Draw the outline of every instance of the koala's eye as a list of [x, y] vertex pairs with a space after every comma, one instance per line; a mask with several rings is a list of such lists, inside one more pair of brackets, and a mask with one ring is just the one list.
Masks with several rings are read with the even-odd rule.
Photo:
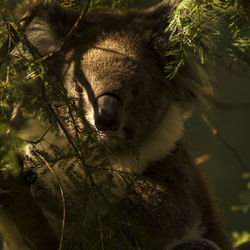
[[82, 94], [83, 92], [83, 88], [77, 84], [76, 83], [74, 90], [75, 88], [75, 92], [79, 94]]

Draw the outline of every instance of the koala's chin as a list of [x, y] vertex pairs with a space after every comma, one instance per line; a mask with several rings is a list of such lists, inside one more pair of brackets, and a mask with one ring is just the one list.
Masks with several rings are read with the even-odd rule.
[[130, 135], [128, 135], [128, 133], [132, 134], [133, 132], [131, 128], [130, 130], [129, 128], [129, 133], [127, 128], [122, 128], [115, 132], [104, 132], [99, 130], [95, 127], [93, 128], [96, 130], [97, 140], [106, 147], [107, 147], [110, 152], [118, 152], [137, 151], [138, 145], [138, 143], [132, 139]]

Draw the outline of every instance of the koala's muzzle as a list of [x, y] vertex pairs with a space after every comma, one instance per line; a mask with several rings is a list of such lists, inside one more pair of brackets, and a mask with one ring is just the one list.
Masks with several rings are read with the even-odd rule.
[[120, 99], [118, 97], [111, 95], [106, 94], [101, 96], [97, 98], [96, 102], [95, 115], [95, 124], [97, 129], [101, 131], [115, 131], [119, 129], [121, 125], [122, 121], [122, 103]]

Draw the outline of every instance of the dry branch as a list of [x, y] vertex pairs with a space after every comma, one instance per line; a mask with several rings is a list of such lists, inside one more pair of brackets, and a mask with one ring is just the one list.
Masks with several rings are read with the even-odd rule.
[[197, 164], [197, 166], [202, 164], [208, 161], [211, 157], [211, 155], [209, 154], [205, 154], [203, 155], [202, 155], [196, 158], [195, 158], [194, 162], [196, 166]]
[[202, 119], [207, 126], [208, 126], [211, 131], [213, 135], [215, 135], [218, 139], [226, 148], [230, 150], [240, 165], [244, 170], [248, 172], [249, 171], [249, 167], [241, 158], [237, 150], [229, 143], [226, 140], [218, 131], [214, 126], [208, 119], [205, 115], [201, 115]]

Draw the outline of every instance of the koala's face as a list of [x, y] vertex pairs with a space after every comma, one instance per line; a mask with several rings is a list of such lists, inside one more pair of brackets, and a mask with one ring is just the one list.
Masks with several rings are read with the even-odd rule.
[[[172, 102], [189, 102], [195, 95], [193, 85], [201, 80], [194, 63], [190, 64], [186, 73], [180, 74], [170, 81], [165, 78], [164, 66], [170, 62], [164, 57], [169, 48], [168, 40], [169, 34], [163, 32], [168, 22], [169, 15], [174, 8], [175, 4], [171, 2], [143, 11], [134, 11], [121, 14], [105, 13], [91, 13], [85, 18], [71, 38], [67, 42], [62, 51], [48, 62], [51, 67], [51, 72], [63, 81], [69, 97], [74, 99], [78, 109], [82, 110], [90, 124], [97, 130], [101, 137], [111, 139], [115, 138], [122, 139], [124, 145], [139, 144], [143, 143], [159, 126], [164, 121], [165, 125], [169, 123], [166, 117]], [[32, 22], [26, 31], [27, 37], [43, 56], [55, 52], [61, 45], [78, 16], [55, 5], [48, 6], [42, 4], [37, 17]], [[27, 53], [19, 45], [18, 52]], [[65, 107], [60, 107], [63, 112]], [[176, 120], [175, 117], [169, 120]]]
[[68, 89], [71, 89], [70, 93], [77, 101], [78, 107], [84, 110], [88, 121], [102, 136], [108, 138], [117, 137], [125, 141], [125, 144], [137, 144], [143, 142], [159, 125], [163, 119], [168, 109], [169, 105], [172, 101], [166, 86], [166, 80], [158, 68], [153, 52], [149, 50], [145, 44], [134, 34], [122, 35], [119, 33], [115, 34], [106, 34], [101, 36], [95, 44], [80, 55], [78, 66], [74, 65], [66, 75], [74, 75], [74, 79], [69, 80], [70, 77], [66, 77]]

